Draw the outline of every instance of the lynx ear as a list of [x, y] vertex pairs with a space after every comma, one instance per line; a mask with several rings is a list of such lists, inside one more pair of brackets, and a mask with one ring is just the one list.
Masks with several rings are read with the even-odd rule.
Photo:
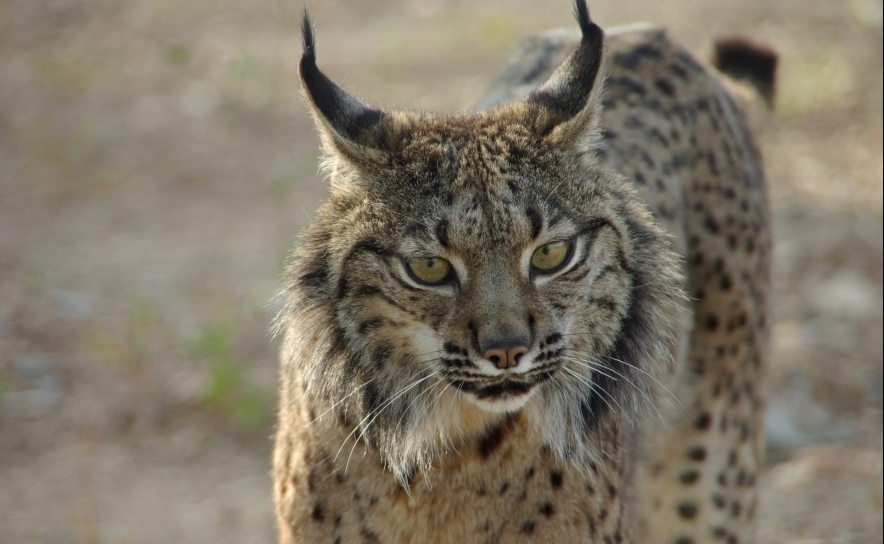
[[383, 130], [383, 122], [387, 116], [385, 112], [371, 108], [343, 90], [318, 69], [316, 62], [314, 37], [309, 17], [305, 8], [302, 26], [303, 51], [299, 64], [299, 73], [304, 93], [318, 128], [325, 150], [332, 154], [340, 154], [357, 163], [377, 162], [384, 154], [379, 145]]
[[567, 144], [594, 128], [598, 121], [600, 97], [603, 85], [605, 36], [603, 30], [590, 20], [588, 8], [584, 0], [575, 0], [574, 11], [582, 32], [582, 38], [576, 49], [545, 83], [532, 92], [525, 101], [533, 115], [534, 127], [538, 134], [561, 144]]

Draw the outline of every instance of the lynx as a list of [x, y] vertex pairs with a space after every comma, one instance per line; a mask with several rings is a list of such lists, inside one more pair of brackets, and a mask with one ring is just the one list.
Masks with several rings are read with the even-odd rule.
[[[766, 306], [770, 244], [763, 171], [741, 105], [720, 73], [702, 65], [658, 28], [638, 27], [606, 34], [591, 20], [584, 0], [574, 1], [580, 33], [556, 32], [529, 39], [504, 71], [477, 112], [461, 115], [387, 111], [366, 106], [327, 78], [317, 67], [313, 30], [305, 12], [299, 71], [305, 99], [318, 127], [331, 194], [305, 232], [287, 271], [281, 316], [281, 400], [273, 463], [274, 497], [281, 542], [389, 543], [656, 542], [675, 544], [752, 541], [756, 478], [762, 461], [762, 375], [767, 334]], [[743, 41], [720, 42], [715, 65], [771, 94], [776, 57]]]

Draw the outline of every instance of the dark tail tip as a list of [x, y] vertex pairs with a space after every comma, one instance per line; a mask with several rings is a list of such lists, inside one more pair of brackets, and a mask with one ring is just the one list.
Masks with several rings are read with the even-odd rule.
[[314, 36], [307, 8], [305, 6], [302, 23], [302, 33], [303, 49], [302, 60], [315, 63], [315, 45]]
[[715, 42], [715, 51], [712, 61], [715, 67], [725, 74], [739, 80], [744, 80], [754, 86], [770, 107], [772, 106], [775, 93], [778, 56], [776, 52], [770, 48], [750, 41], [740, 37], [721, 38]]

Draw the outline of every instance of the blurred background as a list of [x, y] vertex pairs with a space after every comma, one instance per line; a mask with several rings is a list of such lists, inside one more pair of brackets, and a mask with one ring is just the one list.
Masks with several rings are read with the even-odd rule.
[[[268, 472], [275, 403], [278, 341], [268, 334], [283, 265], [299, 231], [327, 192], [316, 172], [318, 140], [298, 95], [297, 68], [301, 0], [1, 0], [0, 5], [0, 543], [271, 543], [274, 539]], [[769, 465], [762, 481], [760, 542], [882, 542], [882, 0], [592, 0], [592, 17], [604, 27], [643, 21], [661, 24], [699, 56], [708, 58], [713, 38], [737, 33], [771, 45], [782, 54], [775, 114], [758, 114], [759, 136], [767, 160], [776, 244], [773, 341], [769, 376]], [[520, 40], [532, 33], [573, 24], [569, 0], [315, 0], [309, 5], [317, 30], [319, 66], [345, 87], [375, 105], [456, 112], [478, 99]]]

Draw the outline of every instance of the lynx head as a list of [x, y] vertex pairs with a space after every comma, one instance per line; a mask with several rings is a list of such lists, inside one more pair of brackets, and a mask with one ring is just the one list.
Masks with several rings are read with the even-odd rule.
[[575, 1], [576, 13], [584, 37], [577, 48], [552, 77], [523, 101], [471, 115], [453, 116], [384, 111], [366, 106], [333, 83], [317, 68], [312, 30], [305, 15], [300, 75], [306, 99], [320, 132], [332, 193], [310, 226], [288, 272], [287, 305], [279, 323], [289, 334], [286, 371], [297, 377], [307, 395], [335, 409], [356, 428], [354, 434], [378, 451], [401, 482], [470, 432], [519, 411], [560, 458], [592, 456], [598, 426], [636, 416], [647, 393], [645, 369], [666, 359], [669, 327], [663, 312], [679, 293], [678, 265], [665, 235], [623, 180], [596, 165], [592, 149], [603, 81], [604, 33], [590, 18], [583, 0]]

